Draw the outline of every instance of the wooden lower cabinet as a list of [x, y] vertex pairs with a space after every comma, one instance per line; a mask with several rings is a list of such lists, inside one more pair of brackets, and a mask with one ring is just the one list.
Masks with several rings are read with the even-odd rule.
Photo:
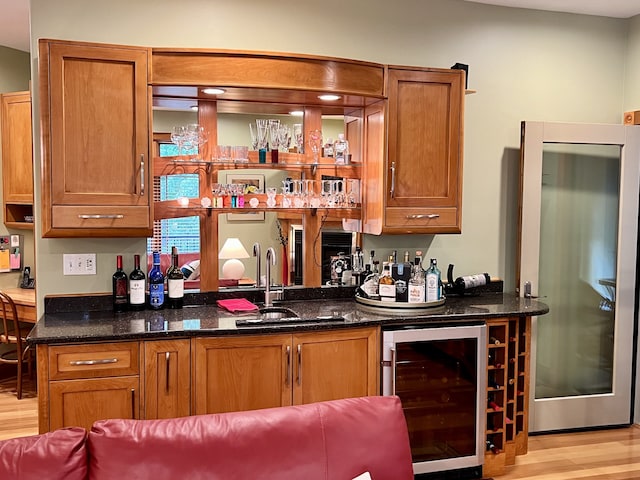
[[378, 394], [378, 328], [368, 328], [318, 332], [288, 335], [266, 335], [229, 338], [196, 338], [193, 354], [194, 414], [216, 413], [264, 408]]
[[70, 380], [51, 382], [49, 390], [50, 402], [50, 423], [49, 430], [72, 426], [79, 426], [89, 430], [96, 420], [111, 418], [139, 418], [139, 377], [134, 375], [129, 377], [122, 377]]
[[190, 415], [191, 381], [190, 339], [173, 339], [171, 340], [145, 341], [143, 351], [144, 356], [141, 362], [144, 367], [143, 412], [143, 418], [148, 419], [170, 418]]
[[39, 425], [41, 434], [60, 427], [79, 426], [90, 429], [94, 421], [109, 418], [170, 418], [189, 415], [249, 410], [379, 394], [379, 327], [367, 327], [302, 333], [247, 335], [68, 345], [38, 345]]

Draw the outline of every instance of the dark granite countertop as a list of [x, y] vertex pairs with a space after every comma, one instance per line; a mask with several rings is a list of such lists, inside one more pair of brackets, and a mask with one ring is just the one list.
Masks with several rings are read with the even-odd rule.
[[47, 313], [38, 321], [28, 336], [29, 344], [80, 343], [100, 341], [138, 340], [177, 337], [213, 336], [294, 332], [376, 325], [380, 325], [384, 328], [402, 328], [408, 326], [433, 326], [480, 321], [501, 317], [541, 315], [548, 312], [547, 305], [532, 299], [521, 298], [512, 294], [484, 293], [477, 296], [451, 297], [441, 306], [408, 313], [379, 311], [374, 307], [359, 304], [353, 298], [312, 299], [287, 301], [277, 304], [295, 311], [300, 320], [282, 320], [272, 324], [253, 323], [259, 317], [256, 313], [233, 314], [212, 304], [187, 306], [178, 310], [165, 309], [157, 311], [149, 310], [116, 314], [110, 311], [79, 310], [75, 312]]

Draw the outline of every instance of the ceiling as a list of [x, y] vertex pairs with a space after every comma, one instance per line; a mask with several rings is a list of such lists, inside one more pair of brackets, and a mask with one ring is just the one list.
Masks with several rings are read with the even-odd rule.
[[[610, 17], [627, 18], [640, 14], [640, 0], [465, 0], [471, 2], [520, 8], [567, 12]], [[29, 18], [29, 0], [0, 0], [0, 44], [18, 50], [29, 51], [30, 47]]]

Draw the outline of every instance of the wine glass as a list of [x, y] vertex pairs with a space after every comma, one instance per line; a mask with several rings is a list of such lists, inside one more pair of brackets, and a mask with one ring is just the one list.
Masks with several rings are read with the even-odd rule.
[[316, 129], [308, 132], [308, 143], [310, 148], [313, 155], [313, 162], [318, 164], [320, 151], [322, 144], [322, 134], [321, 130]]
[[203, 126], [196, 124], [189, 124], [186, 128], [187, 133], [187, 137], [191, 146], [196, 149], [196, 157], [192, 160], [198, 160], [201, 155], [201, 147], [207, 143], [209, 135]]
[[182, 152], [183, 148], [186, 138], [187, 131], [185, 126], [173, 126], [171, 132], [171, 140], [178, 148], [178, 156], [182, 156]]
[[293, 136], [297, 149], [297, 153], [301, 154], [305, 152], [303, 150], [304, 146], [303, 124], [293, 124]]

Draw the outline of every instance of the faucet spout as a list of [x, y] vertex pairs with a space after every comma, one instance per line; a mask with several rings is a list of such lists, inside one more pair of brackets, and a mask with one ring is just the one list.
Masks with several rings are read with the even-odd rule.
[[265, 307], [269, 307], [273, 305], [272, 299], [271, 288], [271, 266], [276, 264], [276, 251], [271, 247], [266, 250], [266, 276], [265, 295], [265, 299], [264, 303]]
[[253, 246], [253, 256], [256, 257], [256, 287], [260, 287], [261, 285], [261, 247], [260, 245], [257, 241]]

